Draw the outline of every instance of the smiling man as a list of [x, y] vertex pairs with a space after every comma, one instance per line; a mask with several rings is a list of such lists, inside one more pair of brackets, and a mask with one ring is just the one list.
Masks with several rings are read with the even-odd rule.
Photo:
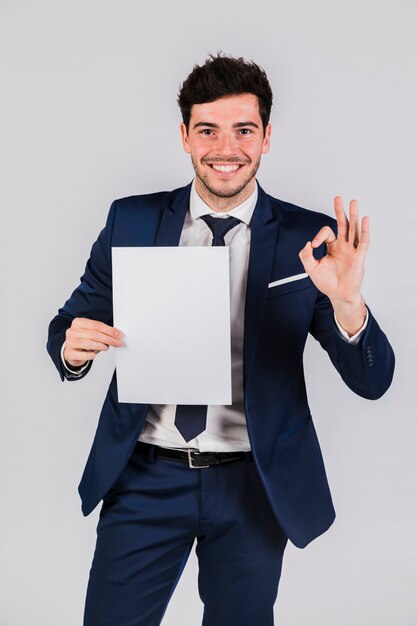
[[196, 175], [195, 188], [199, 196], [211, 207], [219, 211], [227, 211], [237, 206], [247, 199], [254, 191], [256, 184], [255, 176], [260, 164], [261, 155], [269, 152], [271, 128], [269, 123], [264, 126], [260, 116], [258, 97], [250, 92], [223, 97], [213, 102], [198, 104], [192, 106], [192, 119], [187, 124], [181, 123], [181, 132], [184, 149], [190, 154]]
[[[390, 386], [394, 369], [394, 352], [361, 293], [365, 257], [369, 242], [369, 220], [365, 216], [359, 224], [357, 200], [351, 200], [347, 217], [341, 196], [334, 197], [335, 219], [323, 213], [311, 211], [267, 195], [255, 178], [263, 155], [270, 150], [272, 91], [264, 71], [255, 63], [219, 54], [194, 69], [182, 85], [178, 98], [183, 120], [180, 126], [183, 148], [190, 156], [196, 175], [190, 183], [173, 191], [127, 197], [113, 202], [105, 226], [94, 244], [80, 284], [50, 323], [47, 348], [63, 380], [83, 379], [99, 352], [123, 346], [123, 329], [113, 328], [111, 246], [228, 246], [230, 265], [232, 404], [226, 406], [154, 405], [118, 403], [116, 373], [113, 374], [95, 437], [79, 488], [85, 516], [103, 499], [97, 531], [97, 544], [90, 573], [83, 626], [159, 626], [194, 543], [199, 566], [198, 589], [204, 608], [203, 626], [272, 626], [284, 551], [288, 540], [301, 549], [329, 528], [335, 515], [322, 458], [306, 394], [303, 367], [303, 352], [308, 333], [320, 342], [347, 387], [367, 400], [380, 398]], [[204, 356], [204, 328], [201, 328], [201, 351]]]

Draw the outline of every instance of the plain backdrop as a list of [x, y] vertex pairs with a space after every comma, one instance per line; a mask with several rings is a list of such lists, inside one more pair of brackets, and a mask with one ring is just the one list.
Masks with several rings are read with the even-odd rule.
[[[378, 401], [364, 400], [346, 387], [320, 346], [310, 337], [306, 347], [305, 364], [309, 401], [322, 447], [337, 514], [333, 527], [303, 550], [288, 545], [275, 612], [279, 626], [417, 626], [417, 550], [416, 299], [417, 48], [416, 29], [417, 6], [414, 0], [285, 0], [202, 4], [185, 0], [173, 3], [99, 0], [4, 0], [0, 2], [1, 150], [1, 341], [0, 532], [0, 626], [80, 626], [85, 592], [94, 546], [99, 507], [86, 519], [81, 514], [77, 488], [114, 366], [114, 351], [99, 355], [86, 379], [63, 384], [45, 349], [49, 322], [79, 282], [92, 245], [104, 224], [112, 199], [187, 185], [194, 175], [191, 164], [180, 143], [180, 114], [176, 102], [178, 88], [194, 66], [219, 50], [256, 61], [266, 70], [274, 92], [271, 152], [263, 157], [257, 180], [274, 197], [333, 215], [333, 197], [358, 198], [360, 216], [369, 215], [371, 237], [362, 292], [397, 355], [395, 378], [389, 391]], [[163, 626], [197, 626], [204, 609], [197, 592], [197, 561], [193, 550], [166, 612]]]

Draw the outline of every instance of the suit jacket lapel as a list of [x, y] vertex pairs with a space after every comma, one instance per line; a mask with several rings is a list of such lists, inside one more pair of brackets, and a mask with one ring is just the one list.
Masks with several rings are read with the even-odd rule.
[[244, 357], [243, 364], [245, 389], [251, 371], [266, 304], [269, 280], [276, 247], [277, 236], [279, 227], [277, 215], [273, 213], [270, 201], [258, 183], [258, 198], [251, 222], [251, 230], [250, 251], [247, 284], [245, 310], [244, 335]]
[[164, 208], [161, 220], [155, 242], [155, 246], [178, 246], [186, 214], [189, 208], [190, 194], [192, 182], [187, 185], [178, 192], [173, 201]]

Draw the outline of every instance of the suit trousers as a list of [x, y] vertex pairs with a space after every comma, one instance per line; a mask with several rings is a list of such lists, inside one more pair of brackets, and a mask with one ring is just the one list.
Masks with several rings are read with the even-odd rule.
[[287, 538], [273, 514], [253, 458], [236, 460], [195, 470], [181, 461], [155, 457], [155, 446], [150, 445], [146, 454], [137, 446], [120, 476], [103, 500], [97, 527], [97, 541], [88, 584], [83, 626], [157, 626], [161, 623], [168, 604], [181, 575], [195, 540], [198, 563], [198, 591], [204, 606], [202, 626], [270, 626], [274, 624], [273, 608], [277, 595], [283, 556]]

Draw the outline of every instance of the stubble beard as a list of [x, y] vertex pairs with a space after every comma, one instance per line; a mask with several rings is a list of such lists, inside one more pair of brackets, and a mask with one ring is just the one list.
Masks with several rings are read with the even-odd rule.
[[260, 164], [261, 158], [260, 156], [258, 160], [241, 183], [232, 189], [227, 190], [223, 190], [214, 187], [208, 182], [207, 177], [202, 175], [193, 157], [191, 155], [191, 161], [197, 177], [211, 195], [218, 198], [231, 198], [237, 196], [242, 192], [255, 176]]

